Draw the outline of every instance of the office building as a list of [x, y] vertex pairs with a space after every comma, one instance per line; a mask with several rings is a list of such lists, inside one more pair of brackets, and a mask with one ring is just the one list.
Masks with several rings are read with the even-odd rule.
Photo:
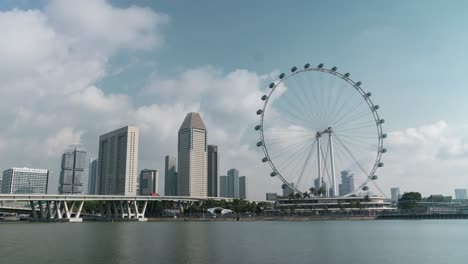
[[100, 136], [99, 143], [99, 154], [98, 158], [99, 162], [98, 167], [98, 193], [102, 195], [136, 195], [137, 181], [138, 144], [139, 138], [139, 131], [137, 127], [133, 126], [127, 126], [110, 132]]
[[199, 114], [192, 112], [187, 114], [178, 132], [178, 195], [183, 196], [189, 196], [206, 197], [208, 192], [207, 161], [207, 130]]
[[139, 191], [139, 195], [153, 195], [158, 193], [158, 186], [159, 174], [157, 170], [156, 170], [145, 169], [140, 172], [140, 177], [139, 183], [140, 181]]
[[178, 195], [177, 186], [177, 178], [176, 161], [176, 157], [166, 156], [165, 159], [165, 173], [164, 180], [165, 178], [164, 189], [164, 194], [167, 196], [176, 196]]
[[266, 200], [269, 201], [275, 201], [277, 199], [278, 195], [277, 193], [266, 193]]
[[83, 190], [84, 173], [86, 158], [86, 151], [82, 145], [72, 145], [67, 147], [62, 155], [61, 165], [61, 169], [59, 183], [59, 188], [58, 190], [60, 194], [83, 194]]
[[13, 168], [3, 171], [2, 188], [2, 194], [47, 194], [48, 181], [49, 177], [49, 170], [42, 169], [22, 168]]
[[207, 159], [208, 165], [208, 197], [217, 197], [218, 195], [218, 177], [219, 171], [218, 173], [219, 166], [218, 161], [219, 163], [218, 154], [218, 147], [215, 145], [208, 145], [208, 161]]
[[97, 184], [98, 164], [98, 160], [96, 159], [91, 158], [90, 160], [89, 158], [88, 182], [88, 194], [97, 194]]
[[341, 184], [339, 184], [339, 195], [342, 196], [352, 193], [356, 189], [355, 182], [354, 174], [349, 170], [345, 170], [341, 172]]
[[400, 188], [396, 187], [392, 188], [391, 189], [391, 201], [394, 202], [398, 202], [398, 201], [401, 197], [400, 192]]
[[460, 200], [466, 200], [467, 198], [467, 189], [455, 189], [455, 199]]
[[239, 199], [247, 199], [247, 178], [246, 176], [243, 176], [239, 177]]
[[228, 176], [220, 176], [219, 195], [219, 197], [228, 197]]
[[228, 178], [228, 197], [232, 198], [239, 199], [239, 171], [236, 169], [231, 169], [227, 172]]
[[[294, 189], [289, 186], [290, 185], [285, 184], [282, 185], [283, 193], [283, 197], [288, 197], [292, 195], [293, 193], [294, 195]], [[294, 187], [294, 183], [289, 183], [289, 184]]]

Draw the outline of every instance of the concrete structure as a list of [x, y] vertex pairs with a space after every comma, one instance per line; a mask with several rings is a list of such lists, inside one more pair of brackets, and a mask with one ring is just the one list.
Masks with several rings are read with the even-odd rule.
[[236, 169], [231, 169], [227, 172], [228, 178], [228, 195], [227, 197], [239, 199], [240, 198], [239, 193], [239, 171]]
[[339, 184], [339, 195], [342, 196], [352, 193], [356, 188], [355, 182], [354, 175], [350, 170], [345, 170], [341, 172], [341, 184]]
[[208, 145], [208, 161], [207, 159], [208, 165], [208, 197], [217, 197], [218, 195], [218, 189], [219, 181], [218, 183], [219, 172], [219, 168], [218, 147], [215, 145]]
[[159, 174], [157, 170], [156, 170], [145, 169], [140, 172], [140, 183], [139, 194], [142, 195], [150, 195], [157, 194], [158, 192], [158, 186]]
[[2, 194], [46, 194], [48, 185], [49, 174], [49, 170], [42, 169], [22, 168], [11, 168], [3, 172], [2, 187]]
[[[180, 206], [182, 210], [194, 202], [203, 202], [207, 200], [207, 197], [200, 197], [154, 196], [135, 196], [113, 195], [35, 195], [25, 194], [10, 195], [0, 194], [0, 204], [3, 202], [29, 202], [31, 207], [32, 221], [55, 221], [82, 222], [81, 213], [85, 201], [100, 201], [103, 205], [99, 211], [102, 218], [110, 220], [119, 219], [131, 219], [141, 221], [146, 221], [145, 214], [148, 202], [157, 201], [171, 201]], [[223, 200], [220, 198], [208, 198], [211, 200]]]
[[98, 160], [96, 159], [91, 159], [93, 158], [89, 159], [89, 164], [88, 183], [88, 194], [97, 194], [97, 179], [98, 167]]
[[401, 197], [400, 192], [400, 188], [396, 187], [392, 187], [394, 188], [391, 188], [391, 201], [394, 202], [398, 202], [398, 201]]
[[467, 189], [455, 189], [455, 199], [458, 200], [466, 200], [468, 198], [467, 195]]
[[220, 176], [219, 193], [219, 197], [228, 197], [228, 176]]
[[177, 180], [176, 157], [166, 156], [165, 159], [165, 177], [164, 190], [164, 194], [168, 196], [174, 196], [178, 195]]
[[266, 200], [269, 201], [274, 201], [278, 198], [278, 194], [276, 193], [266, 193]]
[[127, 126], [100, 136], [99, 143], [99, 150], [98, 181], [98, 193], [102, 195], [136, 195], [137, 183], [138, 141], [139, 143], [139, 131], [137, 127], [133, 126]]
[[61, 168], [58, 190], [60, 194], [83, 194], [83, 189], [84, 173], [86, 158], [86, 151], [82, 145], [71, 145], [67, 147], [62, 155]]
[[[294, 195], [294, 189], [293, 189], [289, 186], [285, 184], [282, 185], [283, 193], [283, 197], [288, 197], [292, 195], [293, 193]], [[294, 188], [294, 183], [290, 183], [290, 186], [291, 184]]]
[[247, 178], [246, 176], [243, 176], [239, 177], [239, 198], [242, 199], [246, 200], [247, 198]]
[[207, 196], [208, 190], [207, 163], [207, 130], [199, 114], [192, 112], [188, 113], [178, 132], [178, 195], [183, 196]]

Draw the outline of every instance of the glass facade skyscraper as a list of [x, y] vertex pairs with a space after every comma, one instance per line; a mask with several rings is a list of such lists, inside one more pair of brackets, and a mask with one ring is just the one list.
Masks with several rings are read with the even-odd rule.
[[140, 172], [140, 178], [139, 195], [149, 195], [156, 194], [158, 189], [158, 184], [159, 174], [157, 170], [156, 170], [145, 169]]
[[86, 152], [84, 148], [80, 145], [72, 145], [65, 149], [62, 155], [61, 170], [59, 184], [59, 194], [83, 194], [83, 188], [84, 172], [86, 160]]
[[40, 169], [22, 168], [11, 168], [3, 172], [2, 187], [1, 191], [5, 194], [47, 194], [47, 190], [49, 175], [49, 170]]
[[247, 178], [246, 176], [242, 176], [240, 177], [239, 178], [239, 198], [244, 200], [247, 199]]
[[97, 194], [97, 186], [98, 160], [96, 159], [89, 159], [89, 165], [88, 184], [88, 194]]
[[176, 161], [176, 157], [166, 156], [165, 159], [165, 173], [164, 180], [165, 178], [164, 189], [164, 194], [167, 196], [176, 196], [178, 195], [177, 186], [177, 178]]
[[208, 197], [217, 197], [218, 195], [218, 163], [219, 159], [218, 158], [218, 147], [215, 145], [208, 145]]
[[227, 172], [228, 178], [228, 197], [233, 198], [239, 199], [239, 171], [236, 169], [231, 169]]

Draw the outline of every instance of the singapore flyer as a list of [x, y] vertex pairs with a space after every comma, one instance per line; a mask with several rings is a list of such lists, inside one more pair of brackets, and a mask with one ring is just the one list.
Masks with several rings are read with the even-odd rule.
[[305, 64], [302, 68], [292, 67], [288, 73], [280, 73], [277, 80], [268, 85], [268, 92], [262, 96], [263, 106], [255, 112], [260, 117], [259, 124], [254, 127], [259, 133], [259, 140], [256, 145], [263, 150], [262, 162], [269, 164], [271, 171], [269, 176], [278, 178], [283, 188], [289, 188], [301, 198], [312, 197], [331, 197], [361, 195], [379, 192], [377, 170], [385, 165], [380, 158], [387, 151], [384, 147], [384, 140], [387, 136], [383, 131], [384, 120], [378, 115], [379, 106], [373, 102], [372, 95], [360, 81], [354, 81], [349, 73], [339, 73], [337, 67], [327, 69], [322, 63], [315, 67]]

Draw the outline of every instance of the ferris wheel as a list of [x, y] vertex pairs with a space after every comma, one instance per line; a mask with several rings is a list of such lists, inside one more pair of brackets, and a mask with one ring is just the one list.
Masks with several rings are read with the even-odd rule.
[[362, 84], [351, 79], [349, 73], [339, 73], [336, 66], [328, 70], [322, 63], [316, 67], [307, 64], [301, 69], [292, 67], [289, 74], [281, 73], [278, 80], [268, 85], [269, 91], [260, 98], [264, 102], [263, 107], [256, 112], [260, 117], [260, 123], [254, 127], [261, 134], [256, 146], [263, 149], [264, 155], [262, 162], [269, 164], [272, 170], [270, 176], [280, 178], [283, 189], [289, 188], [303, 197], [307, 196], [324, 197], [344, 196], [381, 191], [377, 184], [377, 169], [384, 166], [381, 160], [382, 154], [388, 151], [383, 146], [383, 139], [388, 136], [381, 131], [384, 120], [378, 114], [379, 107], [371, 99], [372, 94], [362, 88]]

